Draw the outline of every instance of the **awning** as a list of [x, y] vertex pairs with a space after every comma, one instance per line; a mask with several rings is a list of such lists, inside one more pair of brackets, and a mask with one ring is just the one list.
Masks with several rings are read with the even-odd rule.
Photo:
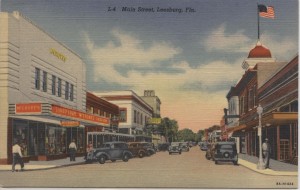
[[271, 112], [273, 113], [269, 113], [262, 118], [263, 123], [267, 123], [273, 125], [278, 125], [289, 124], [293, 122], [297, 122], [298, 120], [298, 112]]

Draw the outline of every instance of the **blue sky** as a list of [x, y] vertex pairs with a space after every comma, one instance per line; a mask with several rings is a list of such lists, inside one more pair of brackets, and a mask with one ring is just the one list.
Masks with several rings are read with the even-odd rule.
[[[65, 44], [81, 56], [87, 67], [87, 88], [91, 91], [126, 90], [133, 90], [138, 94], [143, 95], [143, 90], [150, 89], [155, 90], [162, 102], [162, 117], [167, 116], [178, 121], [180, 128], [189, 128], [195, 131], [209, 127], [220, 122], [223, 112], [223, 108], [227, 106], [227, 101], [225, 97], [231, 86], [235, 85], [244, 72], [240, 66], [257, 41], [257, 3], [274, 6], [275, 10], [275, 19], [260, 18], [261, 42], [270, 49], [273, 57], [280, 61], [290, 61], [298, 52], [298, 0], [267, 0], [263, 1], [241, 0], [117, 0], [2, 0], [1, 10], [9, 12], [16, 10], [21, 12], [58, 40]], [[196, 12], [157, 12], [157, 7], [164, 8], [175, 8], [184, 10], [188, 7], [193, 8]], [[154, 8], [155, 12], [137, 12], [138, 7], [149, 8]], [[129, 7], [136, 8], [135, 12], [123, 12], [121, 7]], [[116, 7], [116, 11], [108, 11], [109, 7]]]

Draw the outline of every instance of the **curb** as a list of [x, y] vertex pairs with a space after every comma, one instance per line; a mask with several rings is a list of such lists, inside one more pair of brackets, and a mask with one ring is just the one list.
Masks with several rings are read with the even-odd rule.
[[279, 171], [275, 171], [270, 169], [260, 170], [257, 169], [257, 165], [253, 163], [249, 162], [239, 158], [239, 159], [238, 163], [243, 166], [256, 172], [259, 173], [267, 175], [280, 176], [298, 176], [298, 172]]
[[[25, 172], [28, 171], [46, 170], [50, 170], [51, 169], [67, 167], [76, 165], [80, 165], [85, 164], [85, 161], [82, 162], [74, 163], [62, 165], [53, 165], [49, 166], [45, 165], [27, 165], [27, 166], [26, 168], [26, 164], [24, 170]], [[0, 167], [0, 171], [11, 171], [11, 165], [3, 165], [7, 167], [8, 168], [1, 168], [1, 165]], [[17, 171], [20, 170], [17, 166], [16, 168], [18, 169], [16, 169]], [[27, 168], [28, 166], [30, 168]]]

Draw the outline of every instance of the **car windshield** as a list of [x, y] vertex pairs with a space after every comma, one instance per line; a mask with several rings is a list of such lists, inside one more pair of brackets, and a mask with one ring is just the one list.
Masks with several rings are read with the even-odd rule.
[[220, 149], [223, 149], [230, 150], [234, 149], [232, 145], [220, 145]]

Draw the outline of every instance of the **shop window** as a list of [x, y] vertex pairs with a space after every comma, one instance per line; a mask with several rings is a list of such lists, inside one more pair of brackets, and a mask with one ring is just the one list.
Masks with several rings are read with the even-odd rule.
[[35, 68], [35, 89], [39, 90], [40, 88], [40, 69], [39, 68]]
[[25, 156], [25, 157], [29, 155], [28, 148], [29, 141], [28, 128], [28, 121], [22, 120], [14, 120], [13, 123], [13, 141], [16, 140], [19, 142], [23, 156]]
[[59, 77], [58, 80], [58, 90], [57, 88], [58, 93], [58, 97], [61, 97], [62, 93], [62, 81]]
[[38, 137], [38, 154], [41, 155], [45, 155], [45, 144], [46, 140], [45, 135], [45, 123], [38, 123], [37, 133]]
[[52, 75], [52, 95], [56, 95], [56, 76]]
[[47, 92], [47, 72], [43, 71], [43, 77], [42, 88], [44, 92]]
[[38, 150], [38, 129], [37, 131], [38, 123], [36, 122], [29, 122], [29, 155], [33, 156], [37, 156], [39, 151]]
[[49, 123], [46, 127], [45, 140], [45, 151], [46, 155], [52, 155], [56, 154], [56, 141], [55, 130], [55, 126], [50, 124]]
[[65, 82], [65, 99], [68, 100], [69, 98], [69, 83], [67, 82]]

